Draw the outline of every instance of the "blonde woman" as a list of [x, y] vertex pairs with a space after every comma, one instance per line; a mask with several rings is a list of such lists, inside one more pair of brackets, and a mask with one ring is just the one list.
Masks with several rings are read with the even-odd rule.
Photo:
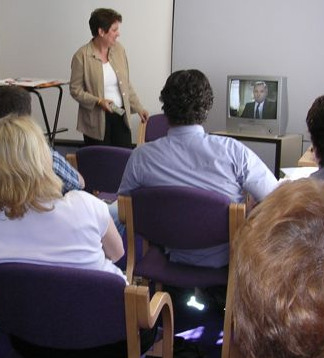
[[0, 259], [0, 263], [13, 261], [73, 267], [100, 270], [112, 272], [125, 278], [122, 272], [114, 263], [122, 257], [124, 253], [122, 241], [110, 216], [108, 206], [103, 202], [91, 195], [83, 191], [73, 190], [62, 196], [62, 180], [53, 172], [51, 153], [41, 129], [30, 116], [8, 116], [0, 119]]

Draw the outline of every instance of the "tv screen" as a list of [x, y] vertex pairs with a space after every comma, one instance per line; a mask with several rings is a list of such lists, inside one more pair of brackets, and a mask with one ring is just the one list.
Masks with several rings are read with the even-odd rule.
[[254, 76], [232, 75], [227, 77], [227, 112], [226, 129], [231, 132], [273, 136], [284, 135], [286, 131], [287, 121], [287, 82], [285, 77], [279, 76]]

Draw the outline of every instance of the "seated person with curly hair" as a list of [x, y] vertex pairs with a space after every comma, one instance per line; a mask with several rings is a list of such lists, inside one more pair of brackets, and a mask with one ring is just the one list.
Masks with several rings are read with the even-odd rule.
[[270, 195], [252, 211], [243, 227], [237, 232], [234, 243], [234, 293], [233, 311], [235, 326], [234, 338], [244, 356], [252, 358], [323, 358], [324, 346], [324, 181], [312, 179], [301, 179], [296, 181], [284, 183]]
[[[218, 192], [226, 195], [234, 202], [243, 202], [245, 198], [245, 193], [249, 193], [256, 201], [260, 201], [279, 185], [273, 174], [255, 153], [238, 141], [232, 138], [214, 135], [208, 135], [201, 124], [206, 120], [213, 103], [213, 93], [209, 82], [205, 75], [197, 69], [176, 71], [169, 76], [161, 92], [160, 99], [163, 104], [162, 108], [169, 120], [170, 128], [166, 136], [136, 148], [132, 153], [126, 167], [119, 190], [119, 194], [126, 194], [135, 188], [167, 185], [195, 187]], [[222, 267], [228, 265], [228, 243], [211, 248], [195, 250], [170, 250], [170, 260], [199, 266], [214, 267]]]

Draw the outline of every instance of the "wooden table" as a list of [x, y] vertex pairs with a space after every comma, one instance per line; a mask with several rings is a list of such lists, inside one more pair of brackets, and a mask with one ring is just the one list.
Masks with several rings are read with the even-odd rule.
[[[67, 128], [57, 128], [59, 116], [61, 105], [63, 90], [62, 86], [68, 84], [68, 81], [56, 80], [44, 80], [29, 78], [25, 78], [20, 78], [14, 79], [8, 78], [0, 81], [0, 85], [14, 85], [19, 86], [24, 88], [30, 92], [36, 94], [39, 100], [40, 105], [43, 116], [44, 121], [46, 130], [46, 134], [48, 137], [48, 141], [50, 146], [54, 146], [55, 135], [58, 133], [64, 132], [68, 130]], [[52, 129], [49, 123], [47, 114], [42, 96], [39, 91], [47, 88], [57, 88], [59, 92], [58, 97], [53, 125]]]
[[313, 146], [310, 146], [298, 161], [298, 166], [315, 167], [319, 166], [318, 165], [315, 159], [314, 153], [312, 147]]

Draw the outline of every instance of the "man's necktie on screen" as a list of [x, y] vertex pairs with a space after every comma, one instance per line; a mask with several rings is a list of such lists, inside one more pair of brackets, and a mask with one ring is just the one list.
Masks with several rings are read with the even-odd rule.
[[258, 103], [255, 114], [255, 118], [258, 119], [260, 119], [260, 110], [259, 112], [260, 103]]

